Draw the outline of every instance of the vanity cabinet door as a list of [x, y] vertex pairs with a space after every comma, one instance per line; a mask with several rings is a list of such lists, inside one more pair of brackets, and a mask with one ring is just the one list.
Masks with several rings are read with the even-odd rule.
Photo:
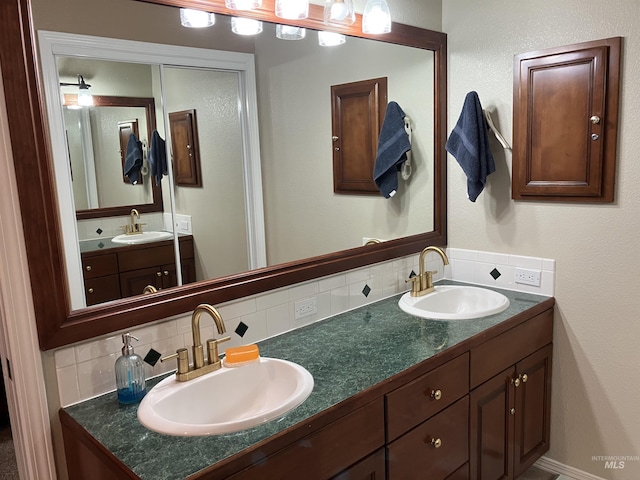
[[549, 345], [523, 360], [516, 365], [516, 370], [521, 382], [520, 386], [516, 389], [515, 402], [514, 469], [516, 478], [532, 465], [549, 448], [550, 432], [551, 375], [552, 365], [552, 346]]
[[386, 480], [385, 451], [383, 447], [380, 450], [354, 465], [340, 474], [332, 478], [331, 480]]
[[142, 294], [145, 287], [150, 285], [158, 289], [163, 288], [163, 272], [160, 266], [129, 271], [120, 273], [120, 281], [122, 297], [128, 297]]
[[422, 478], [432, 480], [443, 480], [467, 462], [469, 457], [469, 436], [468, 432], [469, 412], [469, 397], [465, 396], [454, 404], [394, 441], [387, 448], [388, 480], [403, 480], [415, 478]]
[[481, 480], [515, 479], [520, 475], [549, 449], [551, 368], [552, 346], [547, 345], [481, 385], [470, 393], [470, 465], [472, 477]]

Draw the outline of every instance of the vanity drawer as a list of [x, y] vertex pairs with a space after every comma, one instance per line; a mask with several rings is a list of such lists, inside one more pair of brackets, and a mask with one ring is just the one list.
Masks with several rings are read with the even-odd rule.
[[259, 460], [254, 465], [231, 477], [230, 480], [298, 479], [313, 480], [325, 480], [339, 473], [370, 454], [384, 445], [383, 398], [378, 399], [348, 414], [316, 432], [305, 437], [288, 447], [274, 454]]
[[469, 354], [466, 353], [425, 374], [413, 381], [393, 391], [386, 395], [387, 421], [387, 441], [393, 440], [415, 426], [443, 409], [468, 393], [469, 377]]
[[102, 277], [87, 279], [85, 281], [85, 293], [87, 304], [88, 306], [121, 298], [119, 277], [117, 274]]
[[468, 421], [469, 417], [469, 399], [468, 394], [446, 409], [401, 437], [390, 444], [387, 449], [388, 473], [388, 480], [405, 480], [411, 478], [422, 478], [432, 480], [444, 480], [468, 461], [469, 455]]
[[82, 266], [84, 278], [89, 279], [109, 275], [118, 274], [118, 263], [117, 256], [114, 252], [110, 254], [104, 254], [88, 256], [82, 255]]
[[166, 245], [143, 248], [118, 252], [118, 263], [120, 268], [120, 272], [124, 272], [129, 271], [175, 263], [174, 247], [172, 242], [168, 242]]
[[471, 357], [470, 388], [474, 388], [502, 371], [508, 366], [512, 365], [546, 345], [552, 342], [553, 330], [553, 309], [550, 309], [474, 348], [470, 352]]

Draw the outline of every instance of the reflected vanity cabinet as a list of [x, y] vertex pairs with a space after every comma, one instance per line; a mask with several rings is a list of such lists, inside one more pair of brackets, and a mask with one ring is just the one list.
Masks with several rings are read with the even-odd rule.
[[[146, 286], [150, 285], [158, 289], [167, 288], [177, 285], [177, 280], [173, 241], [164, 241], [137, 245], [131, 245], [90, 252], [83, 252], [81, 256], [87, 305], [89, 306], [104, 302], [141, 294]], [[179, 237], [180, 247], [181, 267], [183, 283], [190, 283], [195, 281], [195, 266], [193, 237], [190, 235]]]
[[[304, 479], [309, 480], [470, 480], [515, 479], [548, 450], [553, 310], [553, 306], [524, 318], [520, 317], [509, 325], [507, 321], [451, 348], [316, 415], [302, 423], [233, 457], [188, 477], [212, 480]], [[108, 478], [138, 478], [103, 449], [96, 449], [93, 437], [64, 413], [61, 417], [70, 478], [88, 478], [92, 472], [109, 470], [115, 475]]]

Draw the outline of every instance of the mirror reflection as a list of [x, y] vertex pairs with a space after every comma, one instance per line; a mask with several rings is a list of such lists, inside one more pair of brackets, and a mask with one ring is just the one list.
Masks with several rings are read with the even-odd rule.
[[[158, 286], [162, 288], [192, 281], [200, 281], [360, 246], [371, 238], [387, 240], [429, 231], [433, 228], [433, 160], [434, 154], [433, 53], [425, 50], [349, 37], [345, 44], [330, 48], [319, 46], [316, 32], [309, 31], [303, 40], [289, 41], [276, 38], [274, 25], [267, 25], [253, 45], [255, 77], [236, 70], [204, 66], [198, 61], [176, 61], [176, 57], [150, 62], [130, 51], [124, 63], [105, 59], [96, 51], [94, 60], [70, 54], [57, 54], [57, 81], [83, 74], [93, 94], [124, 97], [145, 96], [155, 99], [155, 127], [166, 144], [168, 174], [161, 182], [162, 211], [140, 215], [146, 229], [173, 232], [175, 245], [172, 259], [175, 280]], [[381, 77], [388, 78], [388, 99], [398, 102], [411, 120], [413, 175], [400, 183], [398, 194], [389, 200], [380, 196], [335, 194], [333, 190], [331, 108], [330, 86]], [[104, 155], [96, 154], [100, 128], [108, 130], [111, 143], [117, 137], [118, 123], [137, 119], [145, 156], [149, 155], [149, 128], [137, 111], [113, 110], [103, 113], [101, 106], [72, 111], [65, 107], [64, 116], [69, 158], [57, 163], [57, 169], [66, 168], [73, 179], [73, 205], [78, 212], [86, 208], [89, 216], [77, 221], [76, 245], [67, 249], [68, 257], [85, 250], [78, 246], [89, 240], [103, 244], [102, 251], [119, 248], [108, 243], [129, 220], [127, 216], [92, 218], [87, 185], [76, 187], [76, 177], [88, 178], [89, 160], [75, 166], [79, 151], [87, 152], [86, 131], [92, 134], [94, 161]], [[147, 195], [155, 183], [144, 160], [142, 185], [126, 184], [120, 167], [108, 174], [95, 166], [95, 185], [105, 184], [115, 193], [116, 186], [129, 192], [114, 195], [119, 201], [103, 205], [98, 197], [98, 208], [117, 205], [129, 209], [151, 201]], [[179, 127], [170, 128], [172, 114], [191, 112], [198, 137], [177, 134]], [[198, 166], [191, 165], [188, 152], [183, 162], [175, 148], [185, 136], [193, 154], [197, 151]], [[76, 268], [69, 268], [71, 285], [86, 287], [86, 273], [76, 260]], [[176, 171], [194, 172], [199, 167], [200, 185], [190, 185], [176, 176]], [[145, 251], [165, 244], [150, 243], [139, 249], [138, 257], [148, 256]], [[248, 108], [252, 88], [256, 95], [257, 113]], [[257, 137], [251, 130], [251, 114], [256, 114]], [[142, 294], [138, 283], [127, 294]], [[72, 302], [75, 309], [84, 306], [85, 299]], [[192, 245], [183, 246], [184, 238], [192, 238]], [[220, 15], [215, 27], [224, 28]], [[122, 293], [123, 272], [116, 273], [120, 280]], [[118, 166], [119, 156], [109, 164]]]

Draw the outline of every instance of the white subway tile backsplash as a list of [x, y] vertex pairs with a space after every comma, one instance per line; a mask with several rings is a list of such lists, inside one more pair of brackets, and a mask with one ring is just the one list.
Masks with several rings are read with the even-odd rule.
[[[410, 286], [406, 281], [413, 270], [417, 275], [419, 253], [402, 258], [329, 276], [216, 306], [223, 317], [231, 341], [221, 344], [220, 349], [223, 353], [228, 347], [253, 343], [378, 300], [409, 290]], [[445, 278], [484, 285], [545, 295], [554, 295], [555, 260], [497, 253], [448, 248], [447, 253], [451, 264], [444, 266], [438, 254], [428, 254], [426, 269], [439, 271], [433, 279]], [[121, 332], [56, 351], [54, 355], [61, 405], [66, 406], [115, 389], [114, 365], [122, 347]], [[192, 346], [191, 313], [129, 330], [142, 341], [135, 345], [136, 352], [144, 357], [151, 347], [165, 356], [174, 353], [177, 348]], [[541, 287], [531, 287], [514, 283], [515, 266], [542, 270]], [[311, 316], [295, 320], [295, 301], [316, 296], [318, 312]], [[219, 336], [209, 315], [202, 315], [200, 321], [202, 341]], [[158, 363], [153, 367], [145, 366], [148, 378], [175, 369], [175, 362]], [[235, 331], [241, 322], [248, 327], [242, 337]], [[490, 273], [495, 269], [501, 274], [495, 278]]]

